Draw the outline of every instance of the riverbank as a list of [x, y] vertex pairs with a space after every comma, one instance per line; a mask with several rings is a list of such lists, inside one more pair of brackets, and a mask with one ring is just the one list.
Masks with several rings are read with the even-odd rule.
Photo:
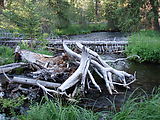
[[[158, 90], [154, 90], [152, 94], [149, 96], [143, 91], [145, 93], [139, 94], [133, 94], [137, 91], [134, 91], [132, 94], [120, 109], [120, 111], [117, 111], [116, 108], [113, 110], [115, 111], [107, 111], [97, 112], [95, 113], [90, 110], [87, 110], [78, 106], [69, 104], [70, 105], [62, 105], [62, 103], [60, 102], [54, 102], [49, 100], [43, 104], [37, 104], [31, 107], [30, 108], [26, 115], [22, 115], [18, 117], [23, 120], [25, 120], [29, 119], [30, 120], [42, 120], [46, 119], [51, 120], [55, 119], [60, 120], [100, 120], [98, 119], [106, 120], [110, 119], [115, 120], [152, 120], [158, 120], [160, 117], [160, 93], [159, 88]], [[114, 102], [112, 107], [115, 107], [115, 106]]]
[[146, 31], [142, 31], [135, 33], [134, 33], [130, 36], [128, 41], [129, 41], [126, 53], [130, 56], [131, 55], [135, 54], [140, 56], [142, 58], [137, 62], [145, 62], [160, 63], [160, 32], [148, 30], [144, 30]]
[[60, 29], [55, 29], [54, 32], [56, 35], [75, 35], [86, 34], [94, 32], [110, 32], [114, 31], [112, 32], [117, 32], [117, 30], [115, 30], [109, 27], [107, 23], [90, 23], [86, 24], [72, 24], [66, 28]]

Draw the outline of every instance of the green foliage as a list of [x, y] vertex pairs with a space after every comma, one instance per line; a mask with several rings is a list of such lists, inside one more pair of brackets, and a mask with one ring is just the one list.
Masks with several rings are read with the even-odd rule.
[[159, 92], [154, 95], [151, 95], [153, 96], [147, 98], [143, 96], [139, 97], [136, 97], [129, 99], [121, 109], [121, 111], [117, 113], [113, 116], [113, 120], [159, 120], [160, 116], [160, 94]]
[[8, 114], [12, 116], [16, 115], [16, 109], [21, 106], [22, 106], [23, 102], [24, 104], [25, 97], [23, 96], [15, 98], [14, 99], [8, 98], [0, 98], [0, 112]]
[[[45, 23], [43, 24], [48, 24], [48, 22], [50, 26], [51, 24], [51, 28], [57, 28], [59, 29], [68, 27], [69, 23], [70, 25], [70, 21], [69, 17], [70, 15], [68, 11], [70, 10], [70, 6], [68, 2], [65, 0], [45, 0], [41, 3], [39, 3], [43, 5], [43, 7], [44, 8], [40, 8], [44, 11], [40, 14], [42, 14], [43, 19]], [[42, 6], [38, 6], [41, 7], [42, 7]]]
[[118, 21], [117, 14], [117, 12], [116, 12], [118, 7], [118, 3], [117, 0], [107, 0], [105, 3], [105, 16], [108, 22], [108, 26], [110, 30], [117, 30], [118, 29], [117, 26], [118, 22], [117, 24]]
[[69, 28], [61, 29], [56, 29], [55, 32], [56, 34], [61, 35], [72, 35], [83, 34], [90, 33], [96, 31], [107, 31], [108, 29], [107, 24], [105, 23], [95, 23], [91, 24], [86, 24], [85, 26], [77, 24], [73, 24], [68, 27]]
[[11, 4], [9, 8], [10, 9], [5, 9], [3, 10], [3, 14], [6, 18], [6, 19], [10, 20], [10, 22], [16, 26], [19, 30], [20, 31], [26, 34], [28, 38], [33, 38], [39, 34], [40, 26], [39, 20], [40, 22], [39, 16], [37, 11], [37, 7], [34, 1], [35, 0], [28, 0], [22, 1], [18, 0], [16, 3], [16, 1]]
[[93, 112], [82, 108], [74, 105], [64, 106], [63, 107], [61, 103], [56, 103], [52, 101], [49, 101], [41, 105], [37, 104], [37, 105], [31, 107], [30, 110], [29, 110], [27, 115], [20, 116], [20, 119], [23, 120], [96, 120], [98, 119], [98, 115], [94, 113]]
[[130, 36], [129, 40], [129, 44], [127, 48], [127, 53], [128, 55], [132, 55], [135, 54], [140, 56], [141, 57], [141, 61], [139, 62], [160, 62], [160, 33], [155, 31], [142, 31], [137, 33], [136, 33]]
[[9, 47], [4, 46], [0, 46], [0, 65], [8, 64], [13, 62], [14, 61], [13, 56], [13, 49]]

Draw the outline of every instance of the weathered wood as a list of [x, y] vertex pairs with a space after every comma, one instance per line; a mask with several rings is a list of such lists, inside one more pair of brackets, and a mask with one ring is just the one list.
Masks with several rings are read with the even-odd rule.
[[37, 83], [37, 82], [42, 85], [46, 87], [52, 88], [56, 88], [60, 86], [62, 84], [50, 82], [39, 80], [27, 78], [19, 77], [12, 77], [14, 78], [9, 80], [12, 82], [14, 82], [22, 84], [26, 84], [38, 86]]
[[13, 64], [9, 64], [0, 66], [0, 73], [7, 72], [8, 72], [14, 69], [22, 67], [25, 67], [29, 64], [25, 63], [11, 63]]
[[[60, 55], [62, 56], [57, 56], [57, 57], [46, 55], [33, 52], [26, 50], [21, 50], [19, 46], [17, 46], [15, 50], [15, 53], [21, 54], [20, 55], [23, 61], [24, 60], [25, 60], [30, 63], [34, 63], [42, 67], [43, 68], [47, 68], [45, 67], [49, 68], [56, 67], [53, 65], [58, 65], [63, 64], [63, 65], [66, 63], [64, 63], [67, 59], [68, 61], [68, 56], [65, 54]], [[60, 66], [63, 67], [62, 65]]]
[[[134, 82], [135, 80], [135, 76], [132, 75], [124, 71], [120, 71], [115, 69], [110, 66], [103, 60], [101, 58], [97, 53], [93, 51], [88, 48], [86, 48], [87, 52], [92, 56], [91, 63], [98, 71], [102, 76], [106, 83], [106, 87], [107, 87], [110, 94], [112, 94], [112, 90], [115, 91], [116, 91], [113, 85], [114, 84], [120, 84], [127, 88], [129, 88], [129, 87], [126, 81], [125, 77], [127, 77], [132, 80], [132, 78]], [[75, 58], [80, 59], [81, 57], [82, 56], [74, 52], [70, 49], [69, 49], [65, 43], [63, 45], [66, 52], [72, 56], [77, 57]], [[114, 74], [120, 78], [120, 82], [124, 82], [122, 84], [120, 83], [116, 83], [118, 82], [116, 79], [116, 82], [113, 82], [112, 78], [112, 74]], [[76, 43], [79, 48], [82, 49], [83, 47], [83, 45], [79, 43]]]
[[83, 49], [82, 56], [82, 58], [80, 62], [80, 66], [78, 68], [65, 82], [59, 87], [58, 88], [59, 91], [63, 91], [62, 92], [76, 84], [77, 82], [81, 80], [81, 81], [84, 87], [85, 82], [84, 84], [85, 81], [86, 73], [88, 70], [88, 68], [90, 63], [89, 54], [84, 50], [86, 49]]

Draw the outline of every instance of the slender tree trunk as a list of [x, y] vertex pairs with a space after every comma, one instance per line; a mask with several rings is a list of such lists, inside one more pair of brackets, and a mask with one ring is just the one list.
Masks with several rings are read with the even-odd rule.
[[96, 19], [98, 20], [99, 15], [98, 14], [98, 6], [99, 0], [95, 0], [95, 11]]
[[0, 14], [2, 14], [2, 10], [4, 9], [4, 0], [0, 0]]
[[152, 7], [152, 9], [151, 9], [154, 14], [152, 25], [154, 30], [156, 30], [160, 31], [159, 17], [159, 12], [158, 14], [159, 10], [159, 4], [160, 6], [159, 0], [150, 0], [150, 3]]
[[0, 8], [4, 8], [4, 0], [0, 0]]

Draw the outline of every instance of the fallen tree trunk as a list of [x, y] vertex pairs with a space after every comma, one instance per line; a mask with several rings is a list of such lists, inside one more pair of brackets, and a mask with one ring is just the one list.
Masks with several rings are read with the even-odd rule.
[[0, 73], [8, 72], [12, 70], [18, 68], [25, 67], [29, 64], [25, 63], [11, 63], [13, 64], [9, 64], [1, 66], [0, 67]]
[[[61, 56], [57, 56], [57, 57], [46, 55], [33, 52], [27, 50], [23, 50], [22, 48], [22, 51], [18, 45], [15, 50], [15, 54], [19, 54], [22, 60], [26, 60], [27, 62], [37, 64], [39, 66], [41, 66], [41, 68], [51, 68], [55, 66], [55, 65], [66, 64], [64, 63], [67, 59], [68, 61], [68, 58], [66, 54], [62, 54]], [[61, 67], [63, 67], [62, 65]]]
[[10, 82], [14, 82], [22, 84], [26, 84], [38, 86], [37, 83], [38, 83], [46, 87], [53, 88], [57, 88], [62, 84], [50, 82], [40, 80], [27, 78], [19, 77], [13, 77], [13, 79], [10, 79]]

